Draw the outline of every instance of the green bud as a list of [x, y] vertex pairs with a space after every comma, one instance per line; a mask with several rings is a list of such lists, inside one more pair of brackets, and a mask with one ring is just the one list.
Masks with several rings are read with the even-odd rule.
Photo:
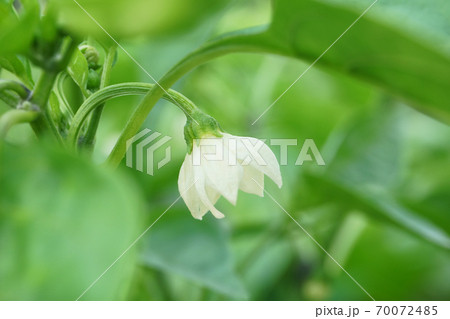
[[100, 66], [98, 65], [99, 59], [99, 53], [95, 47], [88, 45], [81, 45], [80, 50], [85, 57], [88, 63], [89, 68], [92, 69], [96, 69]]
[[95, 70], [91, 69], [89, 69], [87, 84], [87, 89], [91, 90], [97, 90], [100, 86], [100, 76]]
[[198, 140], [202, 138], [207, 136], [211, 136], [222, 137], [222, 130], [217, 120], [198, 109], [196, 109], [188, 115], [186, 124], [184, 128], [184, 134], [186, 143], [188, 147], [188, 151], [189, 155], [192, 151], [193, 145], [193, 140]]

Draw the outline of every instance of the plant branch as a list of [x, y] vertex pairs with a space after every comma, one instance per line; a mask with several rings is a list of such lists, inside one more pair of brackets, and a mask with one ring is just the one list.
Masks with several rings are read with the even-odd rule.
[[31, 123], [31, 125], [36, 134], [39, 136], [45, 133], [50, 127], [54, 134], [60, 135], [56, 127], [51, 118], [51, 115], [47, 106], [48, 100], [57, 76], [57, 72], [49, 72], [43, 71], [32, 93], [31, 102], [39, 107], [42, 112], [40, 116], [36, 120]]
[[13, 125], [21, 123], [30, 122], [34, 121], [38, 117], [39, 113], [35, 111], [23, 110], [18, 109], [14, 109], [6, 112], [0, 118], [0, 140], [3, 140], [6, 136], [9, 130]]
[[0, 100], [1, 100], [12, 108], [16, 108], [17, 106], [20, 102], [20, 98], [19, 98], [15, 95], [9, 92], [4, 92], [0, 91]]
[[38, 136], [47, 132], [50, 127], [53, 134], [58, 141], [62, 144], [62, 139], [57, 126], [53, 121], [51, 111], [48, 105], [49, 98], [57, 78], [58, 73], [65, 69], [77, 45], [76, 42], [71, 39], [67, 39], [66, 44], [62, 51], [64, 51], [57, 54], [51, 59], [51, 63], [45, 68], [43, 68], [42, 72], [34, 89], [31, 96], [30, 102], [38, 107], [42, 112], [41, 116], [31, 123], [33, 129]]
[[[69, 145], [72, 147], [77, 147], [79, 133], [90, 113], [94, 111], [99, 107], [103, 107], [104, 103], [110, 99], [128, 95], [141, 95], [146, 94], [156, 86], [154, 84], [144, 83], [123, 83], [109, 86], [94, 93], [82, 104], [73, 118], [71, 127], [69, 131], [67, 140]], [[192, 112], [197, 108], [193, 102], [179, 92], [170, 89], [166, 92], [169, 94], [163, 94], [162, 98], [176, 105], [184, 112]]]
[[179, 79], [197, 66], [206, 62], [212, 59], [226, 54], [240, 52], [260, 52], [284, 54], [276, 44], [261, 43], [260, 39], [263, 35], [259, 33], [250, 33], [247, 29], [245, 32], [233, 33], [214, 40], [206, 44], [190, 54], [183, 59], [168, 72], [161, 79], [146, 95], [131, 116], [120, 136], [107, 160], [108, 164], [114, 167], [118, 167], [126, 152], [126, 141], [136, 134], [145, 120], [147, 116], [159, 99], [163, 97], [164, 93]]
[[21, 98], [24, 100], [28, 98], [30, 94], [30, 92], [25, 86], [18, 82], [10, 80], [1, 80], [0, 78], [0, 92], [9, 90], [15, 93]]
[[[100, 119], [104, 107], [104, 103], [95, 109], [92, 113], [86, 133], [85, 137], [84, 142], [87, 147], [92, 147], [98, 127]], [[112, 45], [108, 50], [104, 64], [101, 79], [100, 85], [100, 89], [105, 88], [109, 83], [110, 79], [111, 71], [114, 61], [117, 49], [117, 45]]]

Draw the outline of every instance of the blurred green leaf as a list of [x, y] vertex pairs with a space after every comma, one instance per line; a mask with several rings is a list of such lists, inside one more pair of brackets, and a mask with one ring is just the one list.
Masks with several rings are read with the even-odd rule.
[[[398, 232], [393, 228], [375, 224], [370, 224], [355, 243], [354, 249], [344, 267], [366, 288], [375, 299], [380, 300], [448, 300], [450, 296], [450, 282], [447, 280], [450, 268], [450, 260], [449, 255], [423, 241], [402, 232]], [[342, 271], [338, 278], [332, 282], [332, 294], [329, 298], [333, 300], [367, 300], [367, 295], [360, 289], [355, 289], [355, 285]]]
[[21, 53], [25, 53], [28, 51], [28, 47], [31, 42], [35, 29], [35, 27], [39, 20], [39, 9], [38, 2], [34, 0], [22, 1], [23, 9], [21, 13], [17, 16], [14, 11], [11, 1], [0, 1], [0, 55]]
[[22, 62], [17, 56], [11, 55], [4, 56], [0, 56], [0, 68], [3, 68], [14, 74], [24, 82], [24, 84], [31, 88], [33, 82], [30, 68], [27, 61]]
[[271, 287], [276, 286], [279, 281], [292, 262], [293, 258], [292, 246], [284, 238], [275, 240], [261, 250], [260, 254], [254, 258], [249, 266], [245, 271], [244, 276], [246, 285], [251, 292], [252, 299], [256, 299], [265, 298], [271, 295]]
[[[381, 86], [388, 91], [405, 99], [423, 111], [444, 120], [450, 121], [450, 106], [447, 93], [450, 88], [450, 56], [442, 52], [429, 43], [422, 42], [419, 31], [413, 35], [399, 24], [394, 27], [387, 23], [383, 17], [386, 7], [381, 7], [377, 10], [370, 11], [363, 17], [324, 55], [319, 63]], [[331, 45], [358, 17], [362, 13], [361, 6], [349, 8], [335, 2], [327, 3], [320, 1], [310, 1], [274, 0], [274, 11], [272, 23], [265, 36], [269, 40], [278, 43], [284, 53], [301, 58], [315, 59]], [[424, 1], [438, 12], [449, 7], [448, 2], [442, 0], [432, 2]], [[407, 7], [408, 3], [404, 0], [403, 5]], [[447, 36], [446, 43], [450, 42]]]
[[136, 0], [132, 2], [124, 0], [78, 0], [79, 6], [72, 0], [53, 0], [52, 4], [57, 8], [60, 14], [60, 23], [69, 30], [83, 36], [94, 35], [100, 38], [107, 38], [106, 34], [88, 15], [92, 16], [105, 30], [115, 38], [134, 37], [138, 35], [165, 35], [176, 32], [185, 31], [199, 24], [201, 20], [208, 18], [210, 14], [216, 12], [226, 4], [225, 0], [212, 1], [206, 0], [167, 0], [163, 1], [151, 0]]
[[[358, 18], [368, 6], [361, 8], [361, 3], [351, 6], [347, 3], [316, 0], [273, 0], [273, 12], [271, 24], [263, 31], [259, 28], [242, 30], [212, 41], [198, 53], [212, 56], [235, 51], [269, 52], [312, 61], [323, 55], [317, 64], [351, 75], [360, 79], [377, 85], [394, 95], [406, 101], [419, 110], [443, 121], [450, 122], [450, 106], [447, 93], [450, 88], [450, 37], [439, 36], [428, 41], [422, 41], [429, 33], [422, 32], [419, 27], [413, 32], [403, 24], [386, 22], [385, 14], [390, 13], [389, 6], [382, 6], [360, 18], [346, 34], [339, 38]], [[431, 8], [434, 13], [449, 11], [449, 3], [443, 0], [431, 2], [424, 0], [418, 1]], [[196, 55], [195, 53], [182, 63], [188, 64]], [[433, 41], [444, 41], [445, 45], [435, 46]], [[409, 2], [402, 1], [406, 11]], [[333, 43], [333, 47], [323, 54]]]
[[434, 224], [421, 215], [412, 211], [404, 206], [394, 197], [383, 192], [374, 191], [370, 192], [360, 188], [358, 184], [349, 185], [346, 180], [335, 180], [329, 176], [319, 176], [306, 174], [307, 182], [314, 187], [320, 188], [322, 193], [327, 194], [327, 199], [339, 203], [349, 210], [360, 210], [381, 221], [390, 223], [426, 240], [447, 250], [450, 250], [450, 236], [438, 225]]
[[89, 70], [87, 61], [85, 57], [78, 48], [76, 49], [68, 66], [67, 71], [74, 81], [80, 88], [85, 96], [87, 93], [86, 88], [89, 74]]
[[[0, 196], [0, 288], [0, 300], [75, 300], [128, 246], [137, 237], [138, 223], [142, 209], [142, 203], [133, 184], [119, 175], [99, 168], [81, 159], [72, 157], [59, 150], [52, 150], [40, 144], [26, 149], [5, 148], [1, 155], [0, 178], [1, 191]], [[131, 251], [114, 267], [82, 299], [107, 300], [124, 298], [134, 269], [135, 253]]]
[[402, 160], [404, 137], [401, 130], [402, 121], [405, 114], [404, 110], [392, 101], [384, 99], [379, 107], [373, 111], [366, 112], [354, 118], [350, 126], [341, 130], [336, 130], [333, 132], [336, 136], [340, 134], [344, 136], [331, 160], [326, 166], [327, 174], [334, 177], [338, 180], [345, 180], [347, 183], [357, 185], [369, 190], [375, 188], [391, 189], [395, 187], [401, 176]]
[[404, 140], [400, 130], [402, 116], [406, 111], [387, 102], [374, 112], [355, 119], [356, 123], [349, 129], [332, 160], [327, 164], [325, 173], [314, 170], [304, 170], [305, 184], [312, 189], [313, 193], [320, 194], [316, 199], [320, 202], [330, 200], [343, 206], [347, 210], [360, 210], [380, 220], [394, 224], [437, 245], [446, 249], [450, 249], [450, 235], [438, 225], [430, 221], [427, 216], [412, 211], [403, 205], [397, 198], [401, 179], [403, 152], [402, 144]]
[[232, 256], [227, 242], [228, 238], [227, 232], [223, 229], [223, 225], [213, 218], [206, 218], [200, 222], [192, 218], [187, 211], [183, 211], [182, 215], [168, 212], [149, 233], [145, 240], [145, 245], [142, 256], [142, 261], [144, 265], [165, 271], [176, 273], [197, 283], [205, 286], [217, 292], [239, 299], [246, 298], [247, 294], [242, 284], [234, 273]]

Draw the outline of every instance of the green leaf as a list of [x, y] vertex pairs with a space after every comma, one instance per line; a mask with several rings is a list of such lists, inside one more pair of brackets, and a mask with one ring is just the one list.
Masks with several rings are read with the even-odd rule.
[[86, 59], [79, 49], [76, 49], [68, 66], [67, 71], [74, 81], [80, 88], [85, 96], [87, 96], [87, 92], [86, 88], [88, 79], [89, 71], [88, 64]]
[[[128, 0], [78, 0], [82, 10], [73, 0], [52, 0], [51, 4], [55, 6], [60, 14], [60, 20], [63, 26], [76, 34], [84, 36], [88, 34], [100, 38], [107, 38], [106, 33], [101, 29], [103, 28], [115, 38], [134, 37], [138, 35], [165, 35], [188, 30], [198, 25], [200, 21], [205, 19], [225, 6], [227, 2], [223, 0], [210, 1], [206, 0], [167, 0], [163, 1], [153, 0], [134, 0], [132, 6]], [[92, 21], [86, 12], [98, 21], [102, 28]]]
[[[389, 11], [389, 6], [382, 6], [377, 9], [375, 3], [374, 10], [369, 12], [363, 17], [321, 58], [319, 65], [336, 69], [377, 85], [407, 101], [424, 112], [435, 116], [443, 120], [450, 121], [450, 105], [448, 101], [448, 92], [450, 88], [450, 54], [439, 49], [430, 41], [422, 41], [424, 33], [417, 29], [414, 34], [400, 23], [393, 24], [386, 22], [385, 16]], [[264, 33], [264, 41], [276, 42], [285, 54], [304, 59], [313, 60], [320, 56], [358, 17], [364, 11], [361, 5], [353, 6], [334, 1], [310, 1], [274, 0], [274, 10], [272, 22], [268, 31]], [[426, 3], [430, 10], [437, 13], [449, 11], [449, 3], [445, 1], [437, 1], [431, 2], [423, 0], [414, 3]], [[408, 9], [410, 2], [403, 1], [402, 9]], [[450, 36], [444, 39], [448, 47]]]
[[17, 56], [11, 55], [4, 56], [0, 56], [0, 68], [3, 68], [14, 74], [24, 82], [24, 84], [31, 88], [33, 83], [31, 72], [27, 61], [23, 62]]
[[361, 188], [356, 184], [351, 185], [342, 180], [336, 180], [329, 176], [315, 175], [307, 172], [305, 176], [308, 183], [312, 186], [320, 190], [326, 195], [328, 200], [338, 203], [351, 210], [359, 210], [378, 220], [392, 224], [406, 231], [422, 238], [446, 250], [450, 250], [450, 235], [438, 225], [431, 222], [421, 215], [407, 208], [393, 196], [382, 191], [373, 191], [369, 192]]
[[[180, 62], [167, 76], [170, 80], [183, 74], [197, 65], [215, 57], [232, 52], [263, 52], [279, 54], [313, 62], [320, 57], [316, 65], [336, 70], [378, 86], [393, 95], [407, 102], [411, 106], [429, 115], [450, 123], [450, 105], [448, 101], [448, 92], [450, 88], [450, 37], [447, 31], [430, 32], [430, 25], [434, 25], [436, 29], [447, 28], [450, 2], [442, 0], [430, 2], [426, 0], [414, 0], [414, 6], [421, 4], [427, 8], [431, 21], [443, 21], [435, 25], [430, 22], [427, 28], [421, 28], [422, 23], [414, 26], [410, 18], [406, 24], [390, 22], [385, 16], [393, 16], [393, 12], [399, 11], [408, 12], [411, 5], [409, 1], [399, 1], [396, 6], [385, 5], [377, 7], [378, 3], [355, 23], [371, 2], [367, 1], [347, 1], [305, 0], [272, 0], [273, 6], [272, 20], [269, 26], [262, 28], [251, 28], [231, 33], [212, 40]], [[306, 70], [299, 70], [299, 75]]]
[[343, 128], [343, 132], [336, 131], [333, 133], [337, 135], [341, 134], [345, 136], [332, 160], [326, 166], [327, 174], [339, 180], [344, 180], [352, 184], [356, 184], [369, 190], [376, 188], [391, 189], [395, 187], [401, 177], [401, 162], [403, 151], [403, 138], [401, 130], [401, 125], [406, 114], [403, 109], [391, 101], [384, 100], [382, 105], [374, 111], [365, 112], [364, 114], [356, 118], [353, 124], [348, 128]]
[[[133, 184], [119, 174], [101, 169], [86, 161], [69, 155], [60, 150], [56, 150], [40, 145], [22, 149], [4, 148], [0, 160], [0, 256], [0, 300], [75, 300], [123, 252], [138, 235], [140, 214], [142, 209], [142, 203]], [[129, 251], [82, 299], [105, 300], [125, 298], [136, 260], [135, 251]]]
[[26, 53], [33, 37], [35, 27], [39, 20], [39, 7], [37, 2], [33, 0], [23, 1], [23, 11], [18, 17], [14, 12], [12, 4], [7, 1], [0, 2], [0, 55], [22, 53]]
[[227, 243], [228, 237], [221, 223], [212, 218], [207, 218], [200, 222], [192, 218], [185, 210], [179, 214], [172, 212], [168, 212], [149, 233], [145, 240], [145, 247], [141, 258], [144, 265], [165, 271], [175, 273], [218, 292], [239, 299], [248, 297], [240, 281], [236, 276], [233, 269], [233, 264], [230, 249]]
[[326, 170], [321, 172], [317, 170], [304, 170], [305, 183], [315, 194], [319, 194], [318, 202], [330, 201], [337, 203], [347, 211], [359, 210], [378, 220], [392, 224], [445, 249], [450, 249], [450, 235], [440, 225], [435, 223], [426, 215], [406, 207], [399, 199], [399, 185], [402, 180], [404, 166], [401, 161], [404, 157], [403, 138], [400, 130], [403, 118], [407, 115], [406, 109], [402, 109], [391, 103], [386, 103], [375, 111], [356, 119], [356, 124], [351, 127], [346, 134], [338, 131], [337, 135], [346, 135], [335, 155], [326, 166]]

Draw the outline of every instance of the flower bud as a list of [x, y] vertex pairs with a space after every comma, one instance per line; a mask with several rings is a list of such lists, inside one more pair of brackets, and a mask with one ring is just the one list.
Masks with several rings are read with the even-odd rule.
[[96, 48], [92, 46], [88, 45], [81, 45], [80, 50], [85, 57], [88, 63], [89, 68], [92, 69], [96, 69], [100, 66], [98, 65], [99, 59], [99, 54]]
[[95, 70], [91, 69], [89, 69], [87, 84], [87, 89], [91, 90], [97, 90], [100, 86], [100, 76]]

